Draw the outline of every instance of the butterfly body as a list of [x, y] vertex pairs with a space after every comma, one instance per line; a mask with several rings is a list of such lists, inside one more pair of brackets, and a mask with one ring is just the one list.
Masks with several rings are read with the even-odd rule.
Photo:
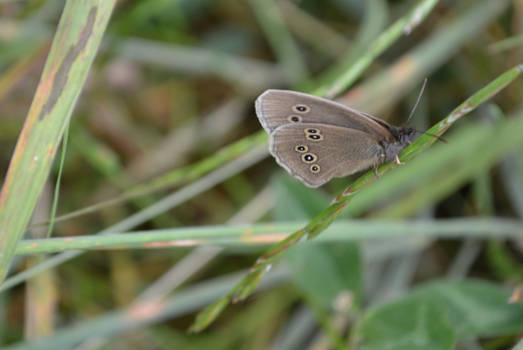
[[394, 160], [397, 156], [414, 137], [415, 129], [392, 126], [382, 120], [329, 100], [298, 92], [283, 90], [267, 90], [256, 99], [256, 112], [261, 124], [268, 133], [270, 140], [270, 151], [280, 165], [290, 173], [310, 187], [319, 187], [334, 177], [342, 177]]

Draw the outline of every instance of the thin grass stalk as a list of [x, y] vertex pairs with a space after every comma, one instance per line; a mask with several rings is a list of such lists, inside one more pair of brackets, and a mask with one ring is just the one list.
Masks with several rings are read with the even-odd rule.
[[[176, 169], [147, 182], [139, 184], [128, 189], [122, 194], [113, 198], [56, 217], [54, 223], [61, 222], [101, 210], [110, 206], [114, 205], [143, 196], [152, 194], [170, 187], [188, 183], [199, 179], [217, 169], [227, 163], [233, 161], [251, 149], [255, 148], [262, 145], [266, 142], [267, 138], [266, 134], [260, 132], [252, 136], [240, 140], [230, 145], [224, 147], [211, 156], [204, 159], [196, 163]], [[49, 221], [36, 223], [30, 227], [49, 224]]]
[[[258, 245], [263, 246], [278, 242], [287, 237], [289, 232], [295, 231], [307, 223], [301, 222], [280, 222], [268, 224], [242, 225], [231, 225], [152, 230], [118, 234], [73, 236], [44, 239], [25, 239], [20, 242], [16, 251], [16, 255], [46, 254], [80, 249], [87, 250], [109, 250], [180, 248], [203, 246], [207, 245], [239, 248], [238, 247]], [[514, 237], [523, 233], [523, 229], [520, 221], [509, 219], [473, 219], [419, 220], [407, 222], [392, 220], [338, 220], [329, 227], [318, 239], [322, 241], [339, 242], [366, 239], [376, 239], [397, 238], [412, 235], [416, 235], [420, 237], [476, 237], [481, 238], [489, 236], [502, 237]]]
[[[334, 203], [313, 219], [304, 227], [296, 231], [274, 246], [261, 256], [251, 268], [249, 274], [226, 295], [200, 312], [189, 331], [198, 332], [204, 329], [213, 322], [216, 317], [221, 313], [230, 302], [236, 302], [244, 300], [254, 290], [264, 274], [270, 267], [283, 253], [306, 237], [310, 239], [315, 237], [329, 227], [339, 216], [343, 209], [358, 192], [376, 179], [375, 171], [370, 171], [358, 179], [335, 199]], [[520, 75], [523, 70], [523, 63], [504, 73], [489, 84], [470, 97], [455, 109], [443, 120], [428, 130], [429, 134], [440, 136], [453, 124], [462, 117], [469, 113], [496, 94]], [[427, 135], [423, 135], [403, 151], [399, 157], [403, 162], [411, 159], [434, 143], [437, 139]], [[377, 172], [381, 176], [397, 166], [395, 163], [388, 163], [381, 166]]]

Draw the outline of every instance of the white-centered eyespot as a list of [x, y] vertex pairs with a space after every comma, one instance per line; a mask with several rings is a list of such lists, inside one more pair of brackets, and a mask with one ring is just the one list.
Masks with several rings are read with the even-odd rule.
[[317, 164], [312, 164], [310, 167], [310, 171], [315, 174], [319, 173], [320, 171], [320, 166]]
[[315, 154], [311, 153], [306, 153], [302, 155], [302, 160], [306, 163], [314, 163], [317, 159], [318, 158]]
[[307, 134], [306, 138], [307, 137], [310, 140], [314, 142], [317, 142], [323, 140], [323, 135], [319, 134]]
[[295, 147], [295, 151], [301, 153], [307, 152], [308, 151], [308, 147], [305, 145], [298, 145]]
[[295, 105], [292, 107], [293, 111], [297, 112], [298, 113], [308, 113], [310, 111], [310, 107], [306, 105], [300, 104], [296, 105]]
[[304, 133], [307, 134], [320, 134], [320, 130], [316, 128], [306, 128], [308, 129], [304, 129]]
[[297, 123], [302, 121], [302, 117], [299, 115], [289, 115], [287, 119], [288, 119], [288, 121], [293, 123]]

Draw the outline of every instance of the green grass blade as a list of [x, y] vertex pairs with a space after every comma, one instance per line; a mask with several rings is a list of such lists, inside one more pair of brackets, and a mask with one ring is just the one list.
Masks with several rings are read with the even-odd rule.
[[38, 87], [16, 147], [0, 197], [0, 282], [5, 278], [17, 244], [23, 234], [31, 216], [44, 183], [47, 178], [53, 159], [78, 97], [81, 91], [91, 64], [95, 56], [108, 21], [115, 1], [93, 1], [68, 1], [66, 5]]
[[354, 88], [343, 98], [343, 102], [357, 109], [362, 109], [371, 114], [385, 111], [403, 96], [414, 88], [420, 81], [429, 76], [451, 58], [461, 48], [469, 42], [480, 38], [485, 27], [501, 14], [510, 5], [508, 0], [493, 1], [476, 1], [474, 4], [460, 13], [443, 25], [429, 37], [411, 50], [404, 54], [389, 67], [380, 71]]
[[56, 181], [51, 211], [49, 224], [47, 230], [47, 237], [50, 237], [54, 227], [56, 212], [57, 210], [60, 191], [60, 187], [62, 175], [63, 170], [65, 161], [69, 135], [69, 125], [65, 129], [61, 148], [62, 146], [60, 157], [59, 168]]
[[250, 0], [249, 2], [257, 18], [260, 25], [263, 30], [281, 65], [287, 78], [291, 85], [298, 86], [308, 78], [307, 68], [300, 52], [298, 48], [281, 17], [276, 6], [276, 1], [272, 0]]
[[368, 50], [355, 61], [351, 60], [353, 56], [349, 54], [346, 58], [341, 61], [339, 65], [326, 72], [319, 80], [323, 83], [313, 91], [312, 94], [332, 98], [338, 95], [355, 82], [358, 77], [360, 77], [364, 70], [369, 67], [372, 62], [403, 35], [408, 34], [429, 14], [438, 1], [436, 0], [425, 0], [418, 3], [407, 15], [402, 17], [398, 20], [378, 37], [370, 46]]

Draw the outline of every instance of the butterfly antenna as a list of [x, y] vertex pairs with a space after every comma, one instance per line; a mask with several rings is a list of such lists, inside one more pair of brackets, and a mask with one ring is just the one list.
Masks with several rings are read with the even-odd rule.
[[409, 116], [405, 124], [409, 124], [408, 123], [414, 114], [415, 111], [420, 101], [424, 91], [426, 85], [428, 80], [429, 79], [425, 78], [423, 84], [421, 88], [414, 106], [411, 111]]
[[[412, 109], [410, 114], [406, 122], [407, 125], [408, 123], [414, 114], [415, 111], [420, 101], [427, 83], [428, 79], [426, 77], [421, 88], [414, 106]], [[448, 141], [442, 137], [437, 135], [425, 132], [414, 129], [416, 132], [430, 136], [435, 138], [439, 141], [449, 144], [449, 141]]]

